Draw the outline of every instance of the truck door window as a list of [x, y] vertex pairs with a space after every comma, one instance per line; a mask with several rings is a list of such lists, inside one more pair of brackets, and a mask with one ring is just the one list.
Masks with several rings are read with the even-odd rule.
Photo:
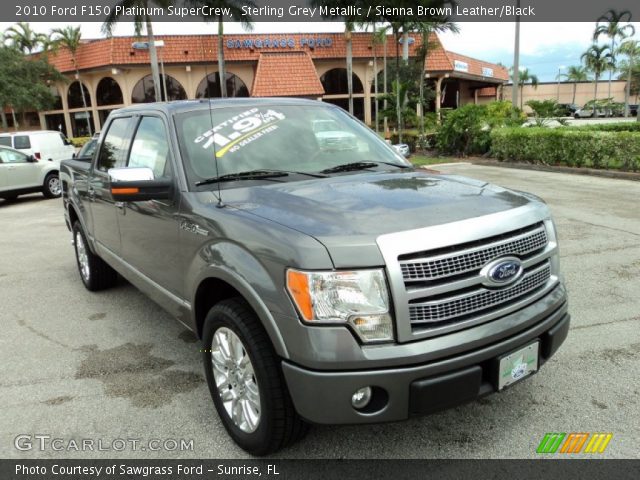
[[101, 147], [97, 163], [97, 169], [106, 173], [111, 168], [120, 167], [124, 165], [125, 160], [130, 137], [129, 126], [131, 120], [129, 116], [125, 118], [117, 118], [112, 121], [109, 127], [103, 143]]
[[165, 127], [162, 120], [158, 117], [146, 116], [140, 122], [135, 135], [131, 149], [127, 167], [147, 167], [153, 170], [155, 178], [168, 176], [169, 168], [169, 146]]

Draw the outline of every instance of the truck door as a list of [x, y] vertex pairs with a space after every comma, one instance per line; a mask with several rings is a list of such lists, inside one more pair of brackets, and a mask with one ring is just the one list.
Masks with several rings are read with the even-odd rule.
[[98, 250], [103, 248], [119, 256], [121, 251], [120, 236], [117, 212], [118, 208], [111, 194], [108, 173], [108, 169], [124, 166], [131, 138], [131, 131], [134, 121], [132, 117], [116, 117], [110, 123], [106, 134], [95, 160], [88, 182], [87, 195], [93, 221], [93, 233]]
[[177, 215], [179, 210], [177, 183], [174, 173], [172, 152], [165, 120], [160, 116], [143, 114], [136, 126], [132, 126], [135, 130], [126, 167], [147, 167], [152, 170], [156, 179], [164, 177], [174, 180], [173, 198], [166, 200], [155, 200], [131, 202], [123, 202], [118, 212], [123, 259], [132, 266], [159, 285], [182, 299], [183, 272], [179, 254], [179, 224]]

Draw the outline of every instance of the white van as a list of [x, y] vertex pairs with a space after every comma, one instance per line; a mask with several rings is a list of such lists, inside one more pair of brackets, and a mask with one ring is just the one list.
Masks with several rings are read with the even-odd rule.
[[65, 135], [57, 131], [26, 131], [22, 132], [0, 133], [0, 145], [10, 147], [20, 151], [28, 155], [33, 155], [37, 160], [52, 161], [59, 161], [72, 158], [75, 148]]

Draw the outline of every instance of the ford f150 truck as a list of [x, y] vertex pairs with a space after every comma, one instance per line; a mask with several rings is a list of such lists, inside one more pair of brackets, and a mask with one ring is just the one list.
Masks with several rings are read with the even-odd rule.
[[[61, 176], [67, 225], [71, 231], [81, 280], [91, 292], [114, 285], [118, 273], [175, 316], [201, 339], [205, 374], [215, 407], [231, 437], [246, 451], [258, 455], [273, 452], [303, 436], [309, 423], [331, 424], [394, 421], [447, 408], [508, 387], [539, 370], [565, 340], [570, 324], [565, 288], [560, 277], [556, 231], [548, 207], [538, 197], [467, 178], [416, 169], [371, 130], [339, 108], [321, 102], [292, 99], [237, 99], [187, 101], [133, 106], [111, 112], [91, 163], [71, 160], [62, 162]], [[341, 134], [337, 147], [318, 134], [318, 124], [329, 124]]]

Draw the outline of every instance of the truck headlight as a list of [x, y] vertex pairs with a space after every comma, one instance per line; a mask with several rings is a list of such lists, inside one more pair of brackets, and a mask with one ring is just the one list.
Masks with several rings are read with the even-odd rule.
[[393, 341], [393, 329], [392, 320], [389, 310], [389, 296], [383, 269], [344, 271], [311, 271], [307, 272], [290, 269], [287, 272], [287, 289], [303, 320], [310, 324], [347, 324], [351, 326], [363, 342]]

